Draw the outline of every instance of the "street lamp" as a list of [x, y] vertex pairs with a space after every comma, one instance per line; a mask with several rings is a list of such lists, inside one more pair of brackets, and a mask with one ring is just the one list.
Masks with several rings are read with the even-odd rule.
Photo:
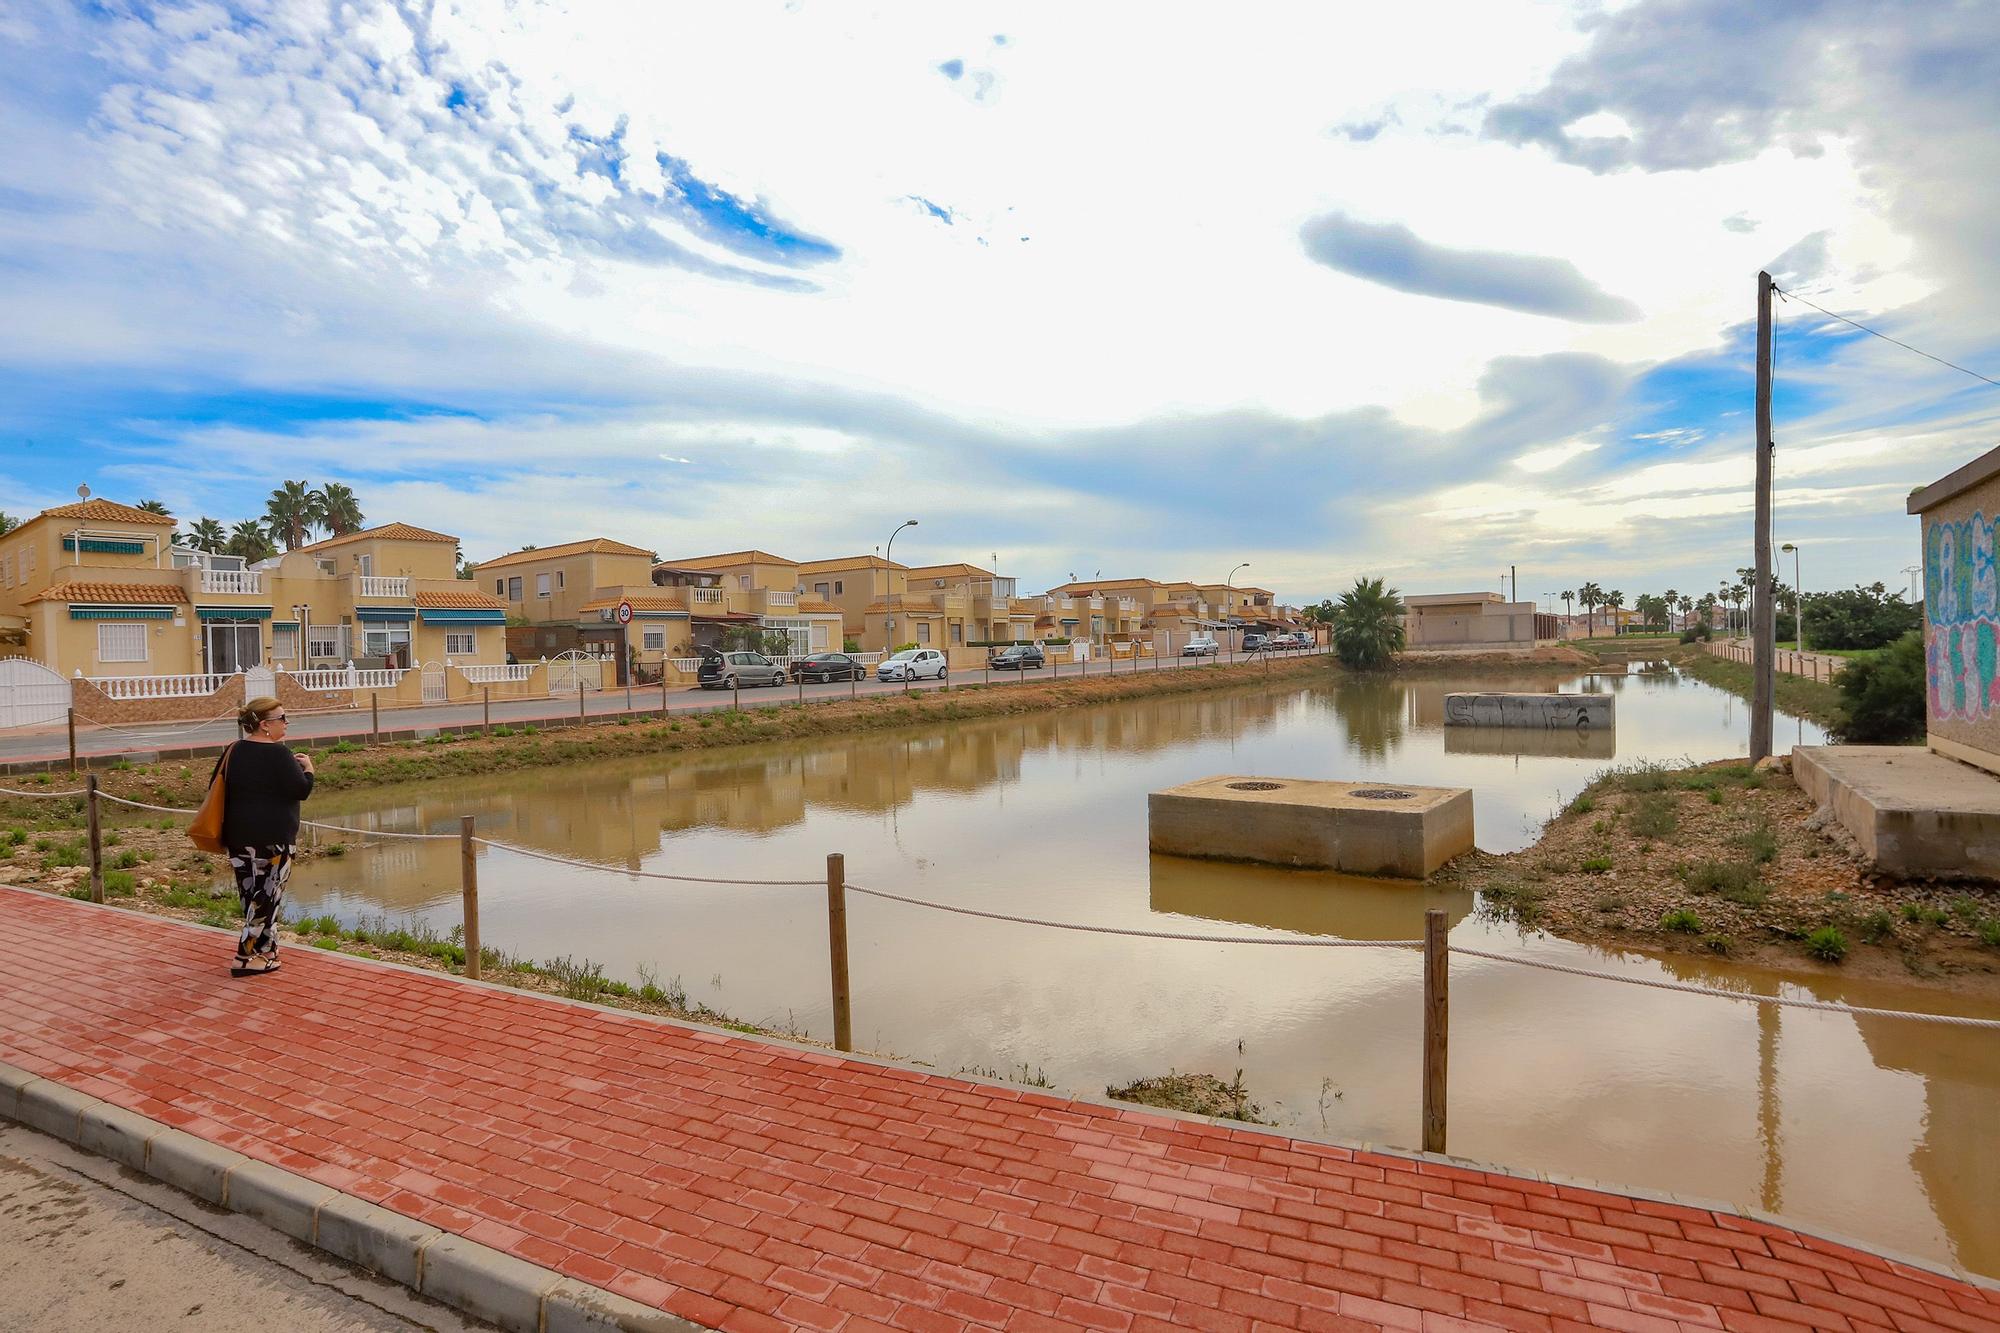
[[[1239, 564], [1230, 571], [1225, 580], [1225, 613], [1233, 608], [1233, 590], [1231, 586], [1235, 573], [1249, 567], [1248, 561]], [[1225, 622], [1224, 630], [1225, 642], [1228, 636], [1228, 627]], [[1230, 654], [1233, 662], [1233, 647]]]
[[1901, 572], [1909, 576], [1910, 592], [1910, 599], [1913, 603], [1922, 601], [1922, 597], [1917, 576], [1923, 571], [1919, 565], [1912, 565], [1901, 568]]
[[919, 525], [917, 520], [913, 518], [905, 521], [893, 530], [885, 549], [885, 579], [889, 582], [891, 590], [891, 613], [887, 619], [885, 650], [887, 654], [894, 654], [894, 631], [897, 626], [896, 610], [899, 606], [899, 599], [893, 591], [893, 574], [891, 566], [894, 540], [903, 529]]
[[1799, 547], [1792, 543], [1785, 543], [1780, 548], [1780, 552], [1788, 552], [1794, 554], [1795, 614], [1795, 640], [1797, 651], [1802, 653], [1807, 651], [1803, 636], [1803, 604], [1802, 585], [1799, 571], [1800, 565]]

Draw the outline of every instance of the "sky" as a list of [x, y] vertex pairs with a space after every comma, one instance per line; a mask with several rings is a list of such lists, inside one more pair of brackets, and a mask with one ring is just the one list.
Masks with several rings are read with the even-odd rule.
[[1810, 302], [2000, 380], [1992, 184], [2000, 172], [2000, 8], [1985, 0], [1655, 0], [1332, 5], [652, 3], [648, 0], [270, 0], [269, 4], [0, 1], [0, 510], [17, 517], [91, 492], [235, 522], [286, 478], [352, 486], [371, 522], [399, 520], [458, 534], [468, 560], [600, 534], [676, 557], [755, 546], [800, 560], [873, 551], [907, 517], [898, 559], [993, 564], [1031, 590], [1092, 576], [1252, 582], [1305, 602], [1375, 575], [1410, 593], [1499, 588], [1513, 565], [1523, 599], [1595, 582], [1627, 593], [1711, 590], [1750, 561], [1755, 274], [1803, 298], [1776, 307], [1776, 541], [1797, 543], [1805, 587], [1905, 582], [1920, 547], [1905, 495], [2000, 443], [2000, 390], [1819, 315]]

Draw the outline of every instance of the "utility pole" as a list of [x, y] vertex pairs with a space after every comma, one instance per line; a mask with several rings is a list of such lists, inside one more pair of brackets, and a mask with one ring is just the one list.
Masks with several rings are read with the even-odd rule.
[[1752, 595], [1753, 700], [1751, 716], [1750, 757], [1753, 764], [1772, 754], [1775, 657], [1771, 545], [1773, 448], [1771, 436], [1772, 350], [1772, 280], [1768, 272], [1759, 272], [1757, 283], [1757, 332], [1755, 397], [1755, 511], [1754, 528], [1755, 574]]

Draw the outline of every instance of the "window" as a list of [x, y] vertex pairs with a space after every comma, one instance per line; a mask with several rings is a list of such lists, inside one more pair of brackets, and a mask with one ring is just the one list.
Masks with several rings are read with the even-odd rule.
[[951, 642], [955, 644], [962, 644], [962, 637], [963, 627], [961, 623], [953, 622], [950, 627], [951, 633]]
[[844, 593], [843, 581], [837, 579], [833, 586], [834, 593], [837, 595]]
[[561, 589], [566, 586], [565, 575], [564, 571], [558, 570], [555, 575], [556, 585], [557, 589]]
[[738, 575], [739, 581], [739, 588], [745, 590], [749, 589], [751, 585], [751, 579], [748, 574]]
[[475, 654], [475, 632], [470, 630], [448, 631], [445, 635], [445, 653], [449, 656], [471, 656]]
[[494, 591], [496, 596], [505, 597], [506, 585], [504, 578], [496, 577], [494, 581], [495, 585]]
[[551, 575], [547, 573], [541, 573], [536, 576], [537, 597], [544, 598], [551, 596]]
[[99, 622], [98, 627], [98, 658], [100, 662], [143, 662], [147, 660], [146, 624], [142, 622]]
[[814, 583], [814, 592], [816, 596], [823, 599], [829, 596], [830, 585], [826, 582]]
[[643, 649], [648, 652], [659, 651], [663, 652], [666, 647], [666, 630], [662, 627], [645, 627], [643, 633]]
[[371, 622], [366, 626], [364, 639], [366, 654], [371, 657], [388, 657], [400, 649], [407, 650], [411, 642], [409, 621], [396, 622]]
[[519, 576], [514, 576], [507, 579], [507, 586], [506, 599], [512, 601], [521, 601], [523, 596], [523, 579]]
[[274, 659], [282, 661], [293, 660], [297, 655], [298, 632], [296, 628], [280, 628], [274, 627], [272, 633], [272, 644], [271, 651]]
[[0, 557], [0, 574], [4, 574], [5, 585], [10, 588], [14, 586], [14, 574], [13, 557], [11, 553], [4, 557]]
[[307, 634], [307, 656], [312, 659], [336, 659], [342, 656], [340, 627], [329, 627], [311, 626]]
[[928, 622], [918, 621], [916, 625], [916, 634], [915, 641], [919, 643], [929, 643], [931, 639], [931, 627]]
[[364, 576], [372, 576], [373, 570], [372, 555], [362, 554], [356, 556], [356, 564], [357, 572]]

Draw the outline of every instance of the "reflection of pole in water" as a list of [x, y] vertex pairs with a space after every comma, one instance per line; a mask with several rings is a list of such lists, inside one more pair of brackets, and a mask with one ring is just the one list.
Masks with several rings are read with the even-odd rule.
[[1761, 1205], [1766, 1212], [1778, 1212], [1782, 1205], [1781, 1159], [1779, 1153], [1780, 1108], [1776, 1088], [1776, 1061], [1780, 1016], [1776, 1006], [1760, 1004], [1758, 1008], [1759, 1043], [1759, 1136], [1764, 1160]]

